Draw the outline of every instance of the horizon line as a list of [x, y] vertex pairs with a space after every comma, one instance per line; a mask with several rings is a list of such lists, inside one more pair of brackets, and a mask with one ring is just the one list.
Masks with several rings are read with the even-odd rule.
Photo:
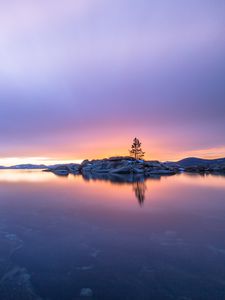
[[[0, 167], [11, 167], [21, 165], [29, 165], [27, 164], [36, 165], [43, 165], [47, 166], [59, 164], [67, 164], [74, 163], [81, 164], [84, 160], [105, 159], [113, 157], [129, 157], [129, 155], [117, 155], [113, 156], [107, 156], [99, 158], [94, 158], [76, 159], [70, 158], [72, 159], [59, 159], [43, 157], [14, 157], [0, 158]], [[152, 159], [142, 159], [149, 161], [153, 161], [155, 160], [163, 162], [177, 162], [184, 159], [189, 158], [196, 158], [206, 160], [212, 160], [221, 159], [225, 158], [225, 153], [224, 156], [205, 157], [199, 156], [184, 156], [183, 158], [179, 159], [170, 159], [166, 160]]]

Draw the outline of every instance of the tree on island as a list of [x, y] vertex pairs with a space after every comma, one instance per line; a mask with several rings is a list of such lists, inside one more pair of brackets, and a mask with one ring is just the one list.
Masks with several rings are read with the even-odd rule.
[[141, 143], [138, 138], [135, 137], [133, 141], [133, 143], [131, 147], [131, 150], [129, 150], [130, 154], [130, 155], [136, 159], [142, 159], [144, 156], [145, 152], [142, 151], [141, 147]]

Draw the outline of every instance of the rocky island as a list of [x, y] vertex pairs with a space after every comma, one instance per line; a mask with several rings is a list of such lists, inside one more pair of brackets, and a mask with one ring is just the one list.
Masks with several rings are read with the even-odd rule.
[[51, 166], [44, 170], [45, 171], [53, 172], [57, 175], [80, 174], [87, 178], [96, 178], [107, 177], [111, 178], [125, 175], [125, 176], [129, 175], [135, 177], [141, 176], [142, 177], [146, 177], [166, 175], [173, 175], [183, 171], [186, 172], [208, 174], [206, 173], [221, 174], [225, 174], [225, 159], [211, 160], [207, 160], [195, 158], [187, 158], [177, 162], [167, 162], [163, 163], [155, 160], [153, 161], [148, 161], [140, 159], [136, 159], [132, 157], [128, 156], [121, 156], [117, 157], [113, 157], [101, 159], [88, 160], [84, 160], [81, 164], [73, 164], [75, 163]]
[[70, 164], [54, 166], [49, 168], [44, 171], [50, 171], [58, 175], [78, 174], [82, 174], [84, 177], [88, 177], [90, 175], [99, 175], [103, 174], [114, 175], [131, 175], [129, 174], [137, 175], [139, 174], [147, 177], [153, 175], [173, 175], [180, 171], [178, 167], [172, 167], [158, 161], [150, 161], [140, 160], [130, 157], [110, 157], [110, 158], [91, 160], [85, 160], [80, 164]]

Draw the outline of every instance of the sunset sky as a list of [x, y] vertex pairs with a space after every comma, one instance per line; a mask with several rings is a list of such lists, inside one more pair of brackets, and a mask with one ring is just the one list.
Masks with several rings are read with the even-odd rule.
[[136, 136], [141, 139], [147, 159], [175, 160], [188, 156], [194, 156], [210, 158], [225, 156], [225, 0], [188, 0], [65, 0], [61, 1], [45, 0], [8, 0], [0, 3], [0, 162], [0, 166], [26, 162], [34, 163], [81, 160], [87, 158], [97, 158], [115, 155], [127, 155], [132, 139]]

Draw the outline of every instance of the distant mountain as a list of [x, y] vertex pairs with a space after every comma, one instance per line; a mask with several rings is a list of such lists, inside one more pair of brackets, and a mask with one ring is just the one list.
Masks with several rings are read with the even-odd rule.
[[[20, 165], [6, 166], [0, 166], [0, 170], [3, 169], [40, 169], [55, 168], [62, 165], [62, 164], [49, 165], [39, 164], [41, 165], [31, 164], [18, 164]], [[70, 163], [66, 165], [70, 166], [68, 167], [74, 167], [72, 166], [76, 165], [78, 164]]]
[[28, 164], [19, 164], [21, 165], [16, 165], [8, 167], [0, 166], [0, 169], [44, 169], [48, 166], [41, 164], [42, 165]]
[[175, 163], [177, 164], [183, 168], [194, 166], [205, 166], [220, 165], [225, 164], [225, 158], [215, 159], [203, 159], [194, 157], [190, 157], [181, 160]]

